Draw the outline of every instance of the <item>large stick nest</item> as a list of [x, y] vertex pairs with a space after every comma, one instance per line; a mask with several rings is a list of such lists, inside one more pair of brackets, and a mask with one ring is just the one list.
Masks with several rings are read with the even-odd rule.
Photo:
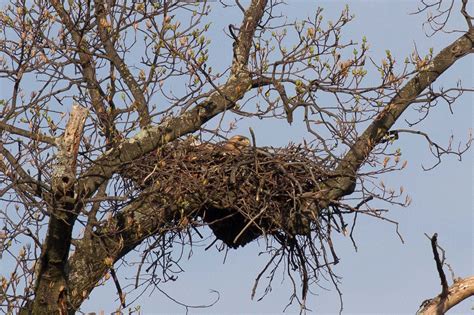
[[[304, 147], [291, 145], [285, 148], [258, 148], [251, 146], [233, 146], [226, 142], [215, 144], [197, 144], [190, 139], [174, 142], [133, 162], [122, 172], [123, 176], [131, 180], [135, 186], [142, 190], [155, 186], [154, 193], [158, 199], [174, 203], [179, 216], [189, 218], [189, 222], [198, 218], [208, 224], [217, 238], [230, 247], [243, 246], [263, 235], [284, 235], [288, 236], [307, 235], [319, 227], [316, 223], [320, 212], [317, 200], [306, 197], [310, 192], [318, 190], [319, 184], [330, 176], [329, 166], [312, 154], [310, 150]], [[190, 207], [195, 210], [189, 212]]]

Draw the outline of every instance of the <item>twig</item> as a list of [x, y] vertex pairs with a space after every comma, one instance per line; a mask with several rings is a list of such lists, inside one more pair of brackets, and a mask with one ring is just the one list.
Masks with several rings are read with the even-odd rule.
[[441, 297], [446, 297], [448, 294], [448, 290], [449, 288], [447, 283], [446, 276], [443, 270], [443, 263], [440, 258], [438, 250], [437, 237], [437, 233], [435, 233], [430, 239], [433, 253], [436, 264], [437, 270], [441, 281], [442, 289]]
[[125, 295], [124, 295], [120, 285], [119, 281], [115, 272], [114, 268], [110, 268], [110, 272], [117, 290], [117, 295], [118, 293], [121, 304], [122, 308], [124, 309], [126, 308]]
[[235, 244], [240, 237], [248, 228], [251, 224], [255, 223], [255, 221], [258, 217], [264, 213], [267, 208], [268, 207], [263, 207], [261, 211], [249, 221], [239, 233], [234, 239], [233, 241]]

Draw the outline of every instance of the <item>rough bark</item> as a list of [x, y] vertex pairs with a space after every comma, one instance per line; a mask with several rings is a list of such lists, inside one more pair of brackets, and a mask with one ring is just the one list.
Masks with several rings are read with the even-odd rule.
[[46, 239], [44, 243], [37, 273], [37, 281], [35, 289], [35, 298], [31, 310], [33, 314], [50, 314], [54, 313], [65, 314], [67, 310], [67, 294], [68, 288], [65, 267], [69, 254], [72, 231], [75, 218], [74, 210], [75, 206], [74, 191], [77, 155], [87, 114], [87, 110], [75, 104], [63, 136], [59, 141], [59, 150], [57, 158], [57, 163], [52, 180], [52, 204], [49, 210], [50, 218]]
[[[68, 277], [71, 290], [70, 302], [73, 309], [77, 309], [115, 262], [126, 255], [150, 235], [158, 235], [166, 230], [167, 225], [172, 225], [177, 214], [182, 213], [191, 213], [195, 208], [195, 204], [190, 203], [183, 207], [173, 206], [173, 202], [161, 203], [157, 200], [152, 198], [140, 198], [133, 202], [118, 215], [110, 219], [104, 227], [99, 228], [93, 233], [79, 241], [75, 251], [69, 260]], [[143, 193], [148, 196], [149, 190]]]
[[423, 315], [436, 315], [445, 314], [448, 310], [470, 297], [474, 296], [474, 277], [470, 277], [456, 280], [448, 289], [447, 295], [442, 293], [432, 299], [426, 300], [416, 314]]

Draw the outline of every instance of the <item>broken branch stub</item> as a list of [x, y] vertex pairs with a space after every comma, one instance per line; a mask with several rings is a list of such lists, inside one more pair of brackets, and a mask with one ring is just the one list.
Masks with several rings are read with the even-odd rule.
[[78, 105], [74, 105], [67, 124], [63, 136], [57, 139], [59, 150], [56, 157], [57, 163], [53, 171], [52, 185], [54, 193], [59, 193], [66, 196], [66, 192], [71, 191], [75, 181], [76, 166], [78, 151], [83, 132], [84, 125], [87, 117], [88, 112], [85, 108]]

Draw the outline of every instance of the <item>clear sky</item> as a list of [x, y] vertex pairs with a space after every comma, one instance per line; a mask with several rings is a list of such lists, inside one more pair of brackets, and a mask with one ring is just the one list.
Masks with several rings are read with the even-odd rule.
[[[473, 155], [471, 149], [460, 162], [454, 157], [445, 157], [441, 165], [429, 172], [424, 172], [420, 166], [433, 163], [427, 144], [421, 137], [403, 135], [396, 142], [402, 150], [404, 159], [408, 159], [408, 167], [402, 172], [383, 176], [384, 182], [394, 187], [404, 186], [414, 200], [408, 208], [389, 206], [389, 217], [399, 222], [404, 245], [400, 241], [392, 224], [360, 217], [355, 234], [359, 251], [355, 252], [349, 238], [337, 238], [335, 246], [341, 260], [334, 270], [342, 278], [340, 286], [343, 296], [344, 314], [413, 314], [423, 300], [437, 295], [441, 289], [433, 258], [429, 241], [423, 234], [439, 233], [439, 244], [446, 250], [447, 260], [454, 269], [456, 276], [463, 277], [474, 274], [473, 242], [474, 238], [473, 195]], [[271, 293], [261, 301], [249, 300], [255, 278], [269, 257], [257, 255], [263, 249], [254, 243], [242, 249], [229, 251], [224, 265], [224, 254], [212, 248], [207, 251], [197, 248], [190, 260], [181, 264], [185, 270], [176, 282], [163, 284], [160, 288], [181, 302], [193, 305], [200, 305], [212, 302], [215, 296], [210, 290], [218, 291], [221, 299], [213, 307], [205, 309], [189, 309], [190, 313], [239, 314], [282, 313], [291, 293], [289, 280], [275, 279]], [[370, 54], [377, 60], [381, 60], [386, 49], [390, 49], [395, 58], [402, 62], [412, 52], [415, 42], [419, 52], [427, 53], [432, 46], [435, 53], [456, 38], [458, 34], [438, 34], [431, 38], [425, 36], [422, 27], [425, 15], [409, 15], [418, 6], [418, 1], [349, 1], [351, 12], [356, 15], [355, 21], [345, 28], [344, 37], [359, 41], [365, 35], [370, 45]], [[454, 105], [454, 116], [444, 104], [440, 104], [418, 128], [432, 135], [439, 143], [447, 143], [452, 132], [458, 141], [465, 140], [473, 123], [474, 96], [466, 94]], [[252, 126], [258, 137], [259, 145], [285, 146], [290, 141], [301, 142], [303, 138], [311, 139], [298, 122], [290, 127], [284, 121], [242, 122], [240, 126], [239, 133], [248, 134], [248, 127]], [[216, 65], [230, 62], [231, 44], [222, 32], [231, 21], [237, 24], [241, 17], [239, 10], [215, 10], [209, 18], [213, 21], [209, 36], [213, 37], [214, 49], [210, 51], [210, 58]], [[325, 18], [335, 20], [347, 1], [288, 0], [284, 11], [290, 19], [303, 18], [314, 12], [318, 5], [325, 8]], [[337, 293], [331, 285], [323, 280], [320, 287], [314, 286], [307, 306], [318, 314], [330, 314], [339, 312], [339, 301]], [[464, 87], [474, 87], [472, 56], [466, 56], [439, 79], [436, 86], [453, 87], [460, 78]], [[138, 303], [145, 314], [182, 313], [186, 310], [156, 290], [151, 296], [146, 293]], [[104, 310], [111, 313], [118, 304], [114, 287], [110, 284], [93, 291], [91, 299], [84, 304], [83, 312]], [[474, 302], [472, 297], [454, 310], [461, 314], [471, 313]], [[466, 26], [457, 11], [452, 23], [462, 29]], [[298, 304], [287, 309], [287, 313], [298, 312]], [[415, 112], [408, 110], [402, 118], [414, 117]], [[129, 277], [133, 277], [135, 269], [130, 269]], [[263, 282], [258, 292], [262, 293], [265, 287]], [[406, 127], [402, 120], [397, 126]]]

